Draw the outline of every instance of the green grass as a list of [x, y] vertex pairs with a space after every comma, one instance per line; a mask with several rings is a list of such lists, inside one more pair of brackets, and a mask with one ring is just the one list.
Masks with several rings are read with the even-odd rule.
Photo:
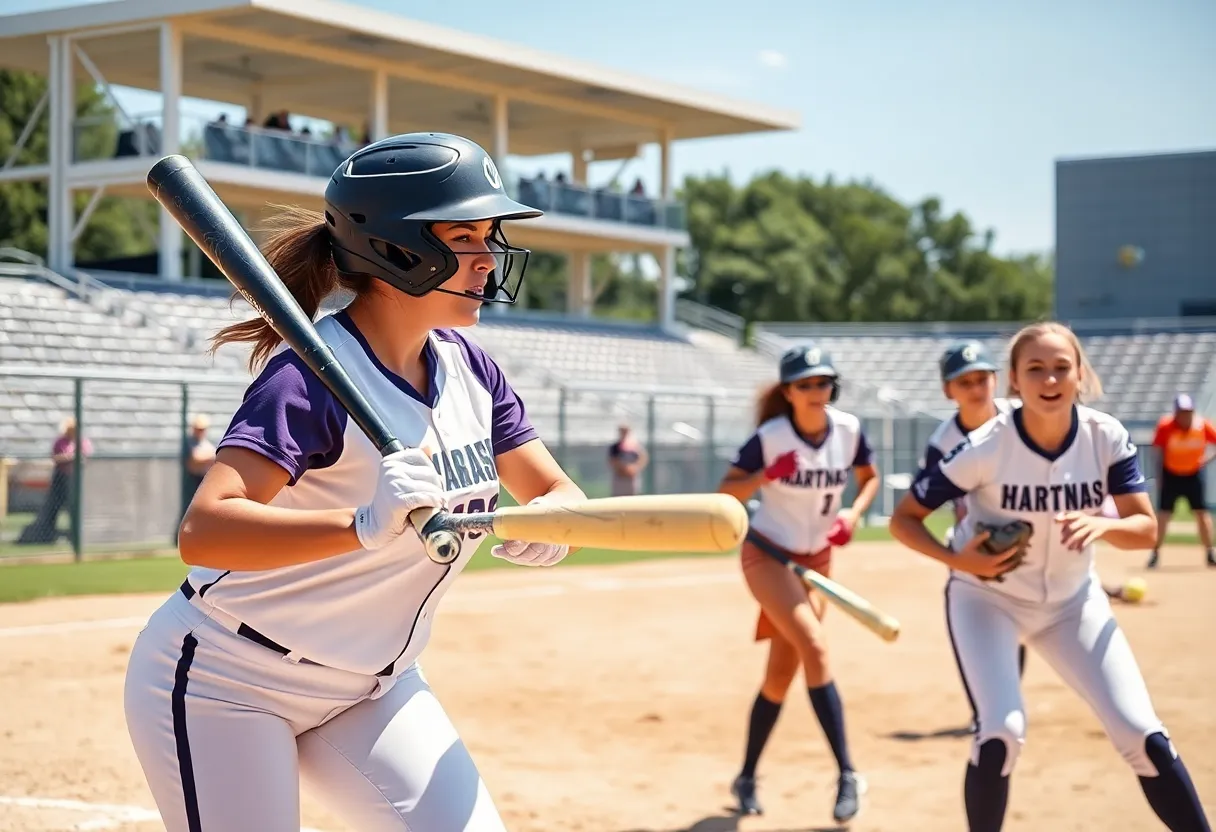
[[[177, 557], [136, 557], [124, 559], [89, 560], [79, 563], [0, 564], [0, 603], [9, 603], [49, 597], [171, 591], [180, 584], [188, 569]], [[628, 552], [584, 548], [569, 559], [568, 565], [603, 565], [653, 559], [713, 556], [695, 553], [643, 552]], [[490, 556], [489, 549], [499, 541], [491, 538], [484, 542], [467, 567], [466, 571], [512, 567], [510, 563]], [[887, 541], [892, 538], [884, 525], [858, 529], [853, 539], [863, 542]], [[1171, 534], [1166, 540], [1172, 544], [1197, 543], [1198, 539], [1191, 518], [1179, 519], [1187, 531], [1183, 534]], [[950, 513], [943, 511], [930, 516], [928, 525], [935, 534], [942, 535], [951, 522]]]

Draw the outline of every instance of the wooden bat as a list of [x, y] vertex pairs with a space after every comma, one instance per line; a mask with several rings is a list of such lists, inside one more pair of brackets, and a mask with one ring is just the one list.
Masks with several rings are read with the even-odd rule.
[[[168, 155], [159, 160], [149, 171], [146, 182], [150, 192], [232, 284], [328, 388], [355, 423], [385, 457], [405, 448], [388, 428], [380, 414], [363, 395], [316, 330], [310, 317], [304, 312], [247, 233], [189, 159], [180, 155]], [[438, 564], [452, 563], [460, 552], [460, 540], [451, 530], [435, 529], [425, 543], [428, 556]], [[439, 512], [427, 506], [411, 512], [411, 523], [419, 530]]]
[[486, 513], [436, 515], [423, 528], [423, 537], [442, 530], [458, 533], [473, 531], [489, 532], [502, 539], [516, 539], [542, 543], [632, 551], [682, 552], [727, 552], [739, 546], [748, 528], [747, 511], [736, 498], [720, 493], [591, 498], [576, 502], [548, 505], [543, 503], [502, 508]]
[[780, 550], [753, 536], [746, 539], [766, 554], [784, 564], [810, 588], [819, 591], [832, 603], [885, 641], [890, 642], [897, 640], [900, 632], [900, 624], [895, 618], [875, 608], [870, 602], [846, 587], [814, 571], [794, 562]]

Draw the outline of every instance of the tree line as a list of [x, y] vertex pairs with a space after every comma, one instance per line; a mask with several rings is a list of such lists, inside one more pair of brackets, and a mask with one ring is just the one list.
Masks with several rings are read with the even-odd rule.
[[[965, 213], [946, 213], [937, 197], [906, 206], [872, 183], [821, 181], [771, 171], [737, 187], [726, 175], [689, 176], [678, 191], [686, 206], [691, 245], [679, 258], [678, 269], [688, 286], [682, 296], [738, 314], [748, 321], [829, 321], [836, 322], [1025, 320], [1048, 313], [1051, 305], [1053, 265], [1048, 255], [1001, 257], [992, 252], [993, 232], [977, 230]], [[153, 201], [103, 197], [75, 245], [78, 263], [146, 254], [154, 250], [158, 212]], [[639, 319], [653, 318], [657, 302], [656, 285], [640, 257], [595, 256], [591, 268], [597, 316]], [[45, 256], [47, 239], [45, 182], [0, 182], [0, 246], [15, 246]], [[0, 70], [0, 159], [6, 159], [46, 88], [45, 78], [29, 73]], [[524, 303], [531, 308], [564, 310], [567, 266], [561, 253], [532, 252], [524, 288]], [[75, 136], [82, 152], [102, 155], [117, 134], [114, 119]], [[17, 158], [17, 164], [46, 162], [49, 133], [45, 113]], [[114, 116], [110, 105], [96, 88], [81, 86], [77, 96], [77, 116]], [[82, 211], [90, 195], [76, 194], [76, 212]]]

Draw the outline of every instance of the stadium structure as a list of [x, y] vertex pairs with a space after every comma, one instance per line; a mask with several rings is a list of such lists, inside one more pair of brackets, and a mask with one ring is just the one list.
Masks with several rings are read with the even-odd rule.
[[[181, 510], [181, 448], [191, 418], [204, 413], [217, 433], [227, 423], [248, 380], [243, 354], [225, 349], [209, 357], [206, 340], [222, 324], [253, 315], [224, 281], [200, 279], [201, 257], [165, 212], [150, 233], [156, 274], [125, 273], [116, 264], [77, 264], [73, 245], [104, 194], [150, 199], [143, 181], [153, 161], [170, 152], [188, 154], [238, 216], [255, 225], [271, 202], [318, 207], [328, 175], [360, 142], [414, 129], [466, 134], [492, 151], [512, 195], [547, 212], [512, 233], [518, 245], [567, 254], [569, 286], [565, 313], [498, 307], [468, 333], [497, 359], [528, 404], [532, 418], [564, 464], [584, 482], [606, 479], [604, 457], [620, 422], [631, 422], [652, 452], [644, 488], [664, 492], [712, 489], [734, 449], [751, 432], [754, 393], [775, 378], [776, 354], [807, 338], [831, 348], [847, 379], [841, 405], [865, 417], [886, 480], [875, 513], [887, 515], [907, 483], [930, 431], [947, 409], [935, 375], [935, 357], [956, 337], [981, 337], [999, 350], [1017, 323], [927, 326], [782, 324], [757, 325], [745, 345], [742, 319], [677, 297], [676, 252], [690, 243], [672, 177], [672, 155], [681, 140], [796, 129], [795, 115], [328, 0], [116, 0], [0, 18], [0, 68], [43, 74], [49, 89], [0, 170], [0, 181], [46, 181], [49, 240], [46, 258], [11, 249], [0, 251], [0, 455], [9, 459], [0, 511], [33, 512], [45, 497], [50, 450], [64, 417], [74, 417], [94, 454], [76, 474], [84, 521], [72, 534], [74, 548], [170, 541]], [[1198, 318], [1076, 322], [1110, 390], [1106, 404], [1144, 436], [1180, 389], [1216, 408], [1216, 320]], [[657, 264], [658, 307], [647, 325], [594, 319], [590, 261], [593, 253], [641, 253]], [[590, 187], [586, 169], [593, 162], [632, 159], [658, 145], [660, 193], [655, 196]], [[113, 95], [117, 124], [75, 117], [74, 92], [81, 83], [159, 92], [158, 113], [127, 113]], [[515, 175], [511, 158], [569, 154], [568, 181]], [[366, 126], [366, 136], [313, 137], [290, 128], [300, 118]], [[40, 118], [49, 122], [49, 157], [28, 165], [14, 162]], [[231, 104], [229, 120], [198, 122], [183, 104], [193, 99]], [[76, 194], [90, 195], [77, 214]]]

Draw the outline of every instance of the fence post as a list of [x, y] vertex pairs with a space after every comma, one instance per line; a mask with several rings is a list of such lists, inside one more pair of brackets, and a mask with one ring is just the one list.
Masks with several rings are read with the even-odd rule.
[[71, 538], [75, 562], [80, 562], [83, 557], [83, 509], [84, 505], [83, 494], [83, 467], [84, 463], [83, 444], [85, 440], [85, 427], [83, 417], [83, 400], [84, 378], [78, 377], [74, 379], [75, 419], [76, 426], [72, 483], [71, 520]]
[[567, 427], [566, 420], [567, 388], [563, 384], [559, 389], [558, 414], [558, 463], [564, 467], [566, 466], [567, 448]]
[[[880, 470], [890, 473], [894, 471], [895, 459], [893, 416], [888, 415], [883, 417], [883, 433], [884, 455], [883, 466]], [[881, 492], [883, 496], [883, 516], [889, 519], [892, 515], [894, 506], [892, 490], [884, 477]]]
[[652, 392], [647, 397], [647, 445], [649, 456], [649, 461], [646, 467], [645, 488], [645, 494], [655, 494], [655, 469], [657, 461], [658, 449], [656, 442], [656, 415], [655, 396]]
[[716, 462], [715, 426], [715, 401], [712, 394], [706, 396], [707, 407], [706, 428], [706, 473], [704, 487], [705, 492], [714, 490], [715, 485], [713, 481]]
[[190, 489], [187, 480], [188, 475], [187, 466], [187, 438], [190, 427], [189, 422], [189, 388], [188, 383], [183, 381], [181, 385], [181, 394], [182, 400], [180, 418], [180, 437], [179, 442], [181, 449], [179, 456], [179, 473], [180, 501], [179, 517], [183, 517], [187, 509], [190, 496]]

